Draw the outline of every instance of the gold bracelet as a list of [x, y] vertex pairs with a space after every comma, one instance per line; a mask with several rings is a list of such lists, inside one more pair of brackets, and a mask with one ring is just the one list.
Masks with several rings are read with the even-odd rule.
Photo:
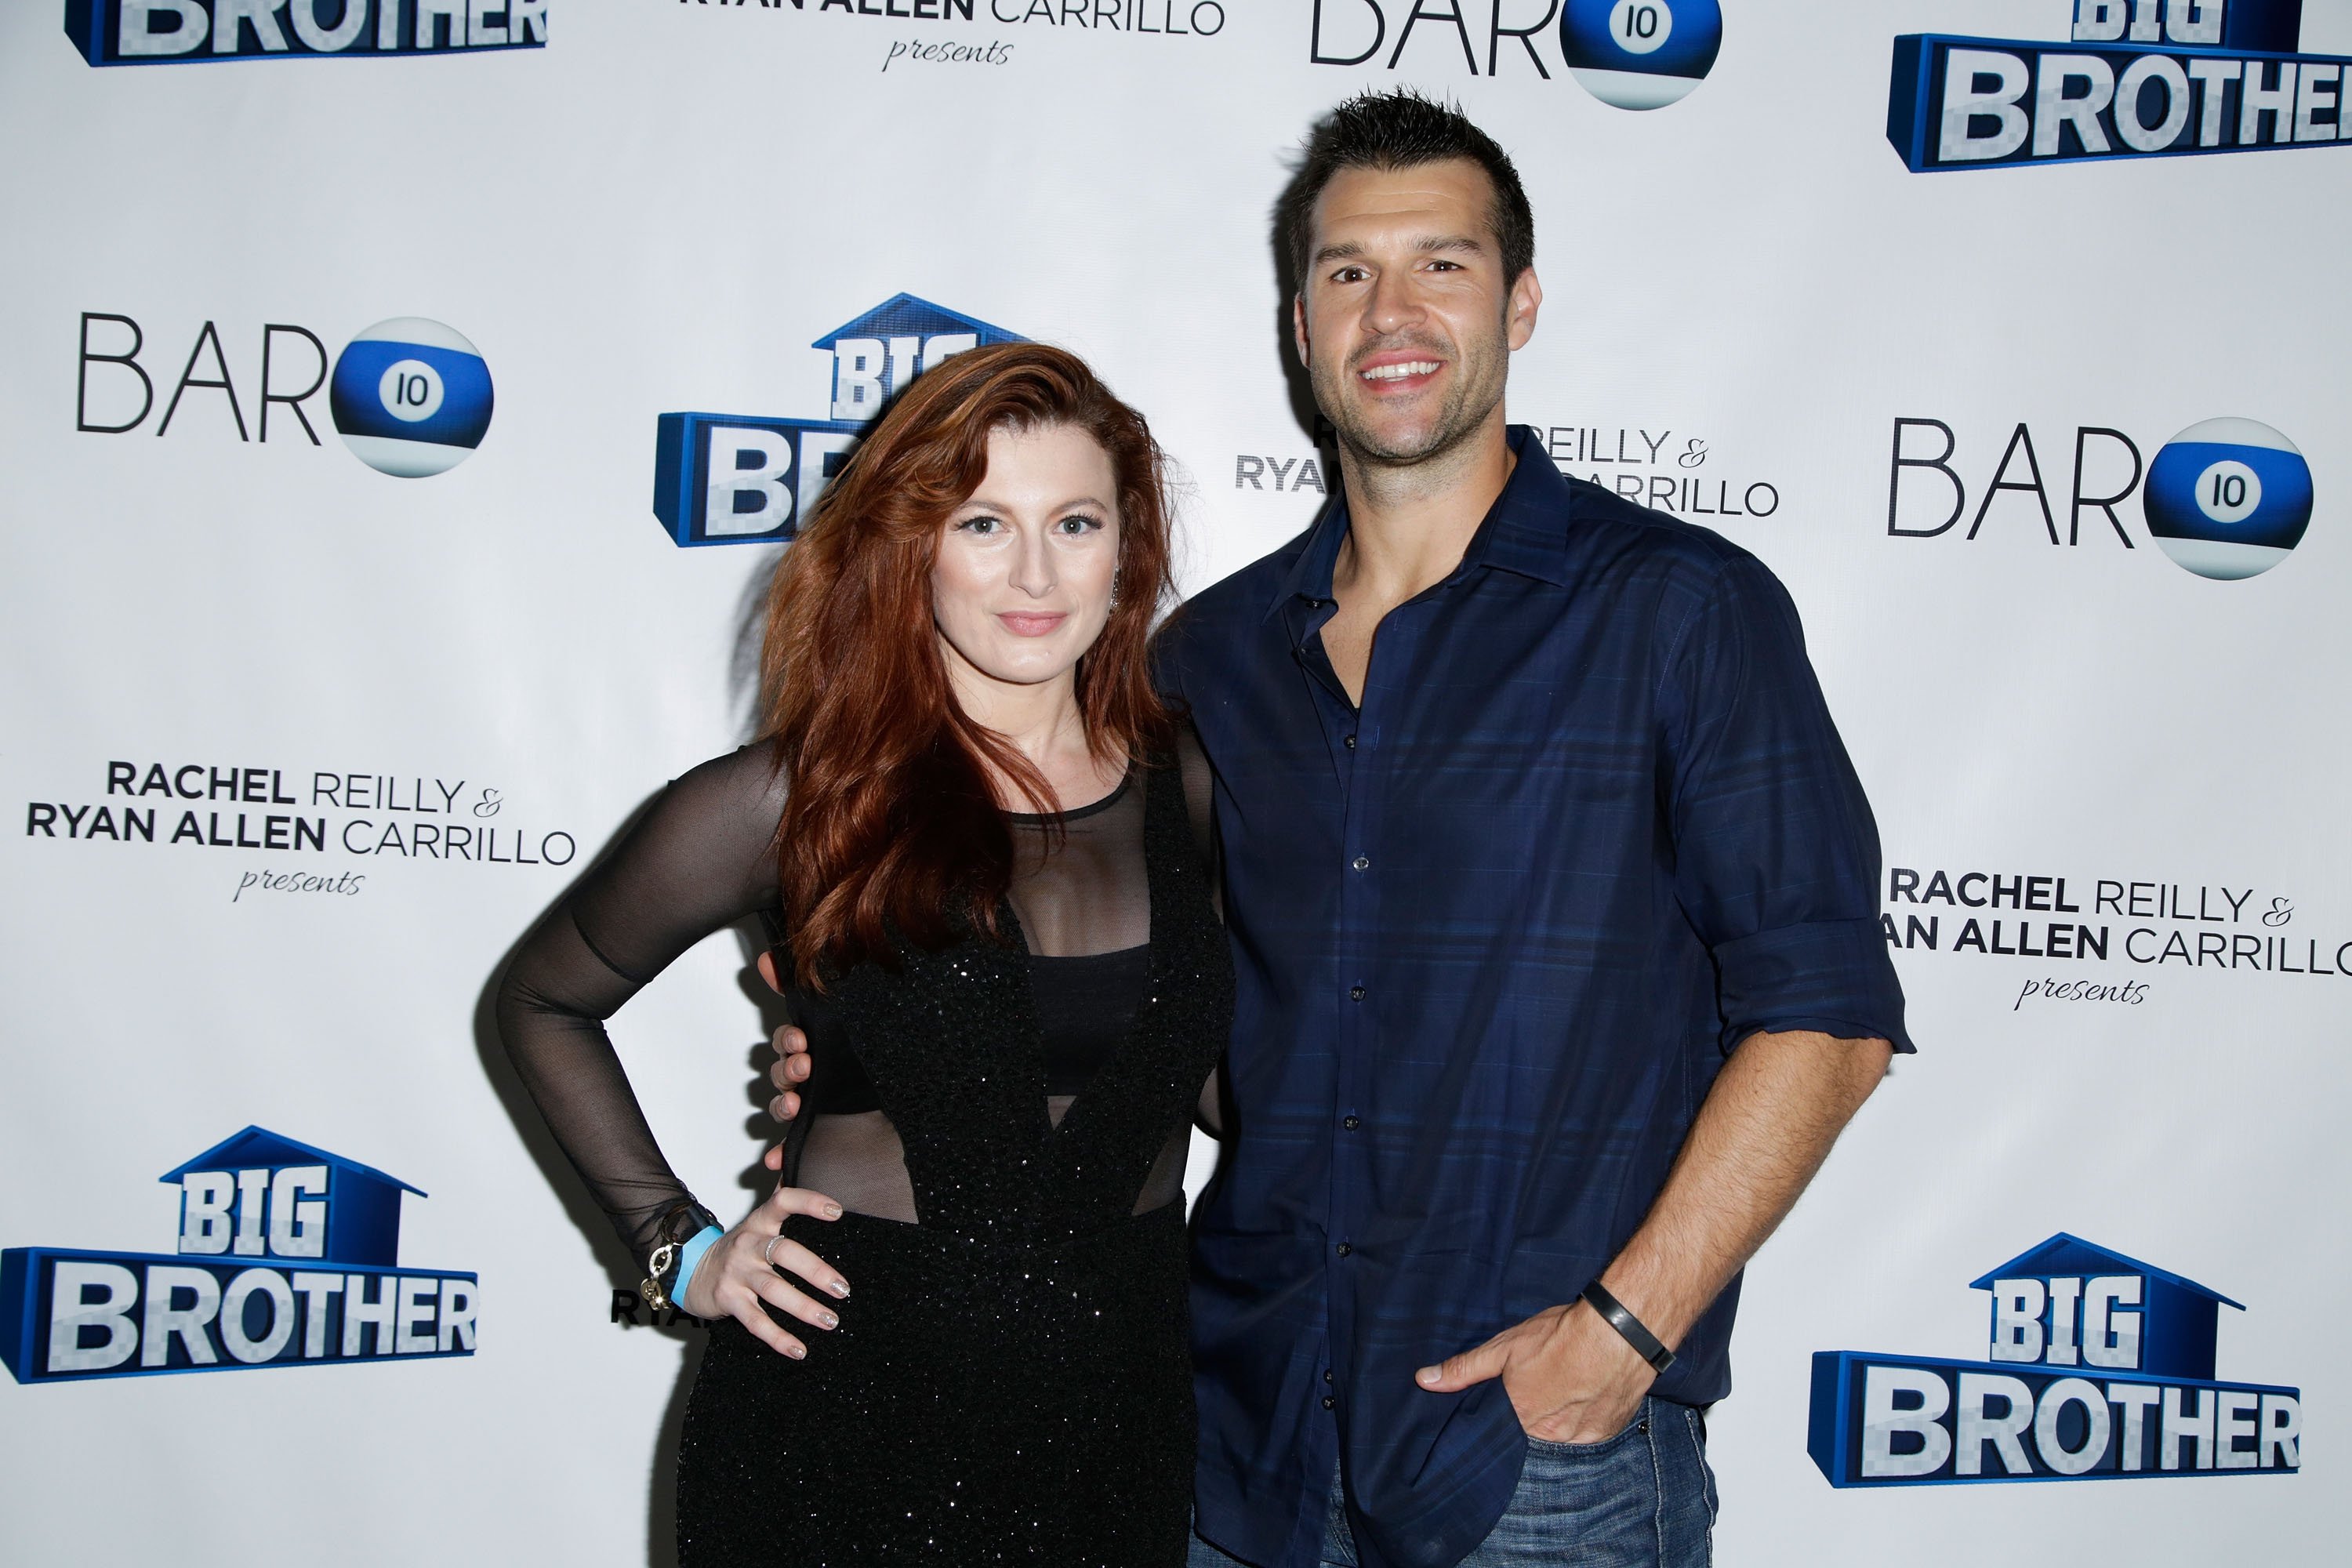
[[640, 1283], [640, 1292], [652, 1309], [657, 1311], [667, 1310], [670, 1305], [669, 1299], [660, 1281], [675, 1264], [677, 1248], [676, 1244], [665, 1241], [651, 1256], [648, 1261], [649, 1273]]

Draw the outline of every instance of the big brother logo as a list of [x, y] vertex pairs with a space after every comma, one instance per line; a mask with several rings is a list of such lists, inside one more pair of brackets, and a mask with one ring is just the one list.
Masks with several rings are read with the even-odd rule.
[[402, 1194], [422, 1191], [381, 1171], [250, 1125], [159, 1178], [179, 1191], [180, 1229], [175, 1255], [145, 1255], [44, 1247], [14, 1247], [0, 1253], [0, 1359], [21, 1383], [74, 1381], [131, 1375], [469, 1355], [475, 1351], [479, 1293], [476, 1274], [397, 1264]]
[[66, 0], [65, 29], [90, 66], [154, 64], [243, 58], [292, 58], [347, 54], [415, 55], [546, 46], [549, 0]]
[[1971, 1283], [1992, 1296], [1990, 1358], [1976, 1362], [1856, 1352], [1822, 1352], [1813, 1356], [1808, 1452], [1832, 1486], [1842, 1487], [2278, 1473], [2298, 1470], [2302, 1406], [2298, 1388], [2215, 1381], [2219, 1309], [2242, 1307], [2207, 1287], [2062, 1232]]
[[2014, 166], [2035, 163], [2234, 152], [2352, 142], [2342, 98], [2352, 59], [2298, 54], [2303, 0], [2075, 0], [2071, 41], [2064, 46], [1931, 34], [1895, 38], [1887, 127], [1888, 139], [1913, 172]]
[[867, 426], [913, 377], [952, 355], [983, 344], [1023, 341], [1019, 335], [902, 292], [815, 341], [812, 346], [831, 353], [830, 418], [815, 420], [697, 413], [671, 413], [659, 416], [654, 510], [673, 540], [681, 546], [773, 542], [792, 539]]

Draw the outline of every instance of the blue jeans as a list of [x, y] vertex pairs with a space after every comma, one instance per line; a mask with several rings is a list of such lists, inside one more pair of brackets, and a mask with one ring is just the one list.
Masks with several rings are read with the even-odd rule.
[[[1509, 1505], [1489, 1535], [1459, 1568], [1513, 1568], [1574, 1563], [1579, 1568], [1704, 1568], [1711, 1563], [1711, 1530], [1717, 1506], [1714, 1478], [1704, 1456], [1704, 1423], [1698, 1410], [1647, 1397], [1620, 1434], [1596, 1445], [1571, 1445], [1530, 1438], [1523, 1475]], [[1360, 1561], [1336, 1480], [1321, 1559], [1322, 1568], [1358, 1568]], [[1188, 1568], [1245, 1568], [1243, 1564], [1195, 1535]]]

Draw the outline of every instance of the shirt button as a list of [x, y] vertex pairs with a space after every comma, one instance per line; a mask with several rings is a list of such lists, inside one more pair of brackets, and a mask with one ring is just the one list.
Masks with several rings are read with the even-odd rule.
[[1352, 868], [1357, 871], [1360, 872], [1368, 869], [1370, 863], [1369, 858], [1365, 856], [1360, 855], [1351, 861]]
[[1357, 737], [1351, 734], [1345, 737], [1344, 744], [1349, 751], [1357, 748]]
[[1361, 1124], [1360, 1117], [1351, 1114], [1343, 1119], [1343, 1128], [1350, 1131], [1358, 1130]]
[[1327, 1368], [1322, 1373], [1322, 1379], [1327, 1385], [1334, 1383], [1333, 1372]]
[[1353, 1249], [1351, 1244], [1343, 1241], [1336, 1245], [1337, 1255], [1342, 1258], [1346, 1258], [1351, 1255]]
[[1336, 1397], [1327, 1394], [1321, 1398], [1322, 1407], [1328, 1411], [1336, 1408]]
[[1366, 988], [1360, 984], [1351, 987], [1349, 993], [1349, 1000], [1360, 1002], [1366, 994]]

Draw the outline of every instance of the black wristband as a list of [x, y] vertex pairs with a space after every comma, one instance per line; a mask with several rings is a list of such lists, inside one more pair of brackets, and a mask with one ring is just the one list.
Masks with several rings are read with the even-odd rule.
[[675, 1204], [665, 1213], [656, 1228], [657, 1240], [680, 1247], [708, 1226], [719, 1224], [713, 1213], [690, 1197]]
[[1675, 1353], [1596, 1279], [1586, 1288], [1582, 1298], [1659, 1373], [1664, 1373], [1675, 1361]]

